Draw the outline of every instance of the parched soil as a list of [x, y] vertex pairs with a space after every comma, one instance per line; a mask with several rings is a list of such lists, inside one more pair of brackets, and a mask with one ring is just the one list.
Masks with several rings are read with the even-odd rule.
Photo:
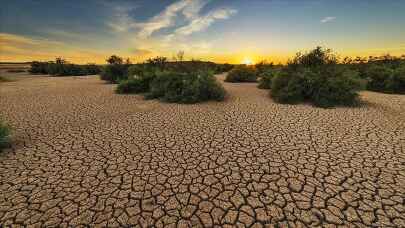
[[405, 96], [367, 92], [361, 93], [365, 104], [360, 107], [350, 108], [320, 109], [309, 105], [283, 105], [274, 103], [266, 91], [257, 89], [255, 84], [224, 84], [229, 96], [224, 103], [210, 102], [193, 105], [170, 104], [143, 100], [141, 96], [113, 94], [114, 85], [105, 84], [96, 77], [71, 77], [61, 78], [34, 76], [0, 84], [0, 114], [13, 126], [12, 147], [0, 153], [0, 223], [5, 226], [15, 224], [53, 226], [123, 226], [127, 225], [197, 227], [223, 225], [263, 227], [267, 224], [286, 226], [319, 226], [333, 225], [354, 226], [405, 227]]

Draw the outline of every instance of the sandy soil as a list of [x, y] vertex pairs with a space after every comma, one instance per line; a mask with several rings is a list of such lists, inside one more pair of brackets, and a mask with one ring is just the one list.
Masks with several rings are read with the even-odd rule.
[[201, 226], [230, 225], [262, 227], [266, 224], [300, 226], [332, 225], [355, 226], [405, 227], [405, 96], [365, 92], [361, 96], [367, 104], [357, 108], [320, 109], [307, 105], [276, 105], [269, 97], [267, 91], [257, 89], [255, 84], [224, 84], [230, 96], [223, 103], [211, 102], [195, 105], [168, 104], [143, 100], [141, 96], [113, 94], [113, 85], [105, 84], [96, 77], [36, 77], [25, 76], [15, 81], [0, 84], [0, 113], [14, 128], [13, 147], [0, 154], [0, 223], [4, 225], [18, 224], [75, 226], [79, 225], [120, 226], [126, 225], [155, 226]]

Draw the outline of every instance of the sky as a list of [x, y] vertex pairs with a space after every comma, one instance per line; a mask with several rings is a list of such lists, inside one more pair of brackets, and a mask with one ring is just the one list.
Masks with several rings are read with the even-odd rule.
[[165, 56], [170, 59], [180, 51], [184, 51], [186, 60], [195, 59], [226, 63], [257, 62], [263, 60], [283, 63], [298, 51], [305, 51], [320, 45], [332, 49], [341, 56], [363, 56], [388, 54], [395, 55], [405, 55], [405, 0], [223, 0], [57, 0], [10, 0], [0, 2], [0, 62], [20, 62], [38, 60], [44, 61], [61, 57], [73, 63], [104, 63], [107, 57], [114, 54], [130, 59], [134, 62], [140, 62], [155, 56]]

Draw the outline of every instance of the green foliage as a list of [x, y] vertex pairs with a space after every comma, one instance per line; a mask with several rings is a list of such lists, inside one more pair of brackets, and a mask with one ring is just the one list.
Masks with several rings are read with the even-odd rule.
[[113, 55], [111, 56], [105, 61], [109, 64], [124, 64], [123, 58], [120, 57], [116, 55]]
[[166, 57], [162, 57], [158, 56], [157, 57], [148, 59], [145, 63], [149, 65], [149, 67], [157, 69], [161, 71], [163, 71], [167, 68], [168, 62], [168, 61]]
[[150, 92], [146, 96], [147, 99], [152, 99], [157, 98], [167, 102], [182, 103], [195, 103], [210, 100], [222, 101], [225, 96], [225, 89], [219, 84], [211, 73], [205, 72], [184, 73], [174, 72], [158, 72], [150, 85]]
[[279, 73], [279, 72], [275, 70], [267, 69], [261, 74], [260, 74], [259, 78], [260, 78], [258, 86], [259, 89], [269, 89], [271, 88], [272, 80], [275, 76], [275, 75]]
[[338, 60], [337, 56], [335, 55], [331, 49], [322, 49], [324, 48], [318, 46], [314, 49], [306, 53], [298, 52], [294, 58], [288, 62], [288, 68], [294, 70], [298, 68], [306, 67], [307, 68], [311, 68], [324, 67], [328, 65], [333, 65], [337, 64]]
[[49, 62], [44, 62], [34, 61], [31, 63], [31, 67], [29, 71], [32, 74], [48, 74], [48, 66]]
[[272, 62], [268, 62], [264, 60], [262, 61], [258, 62], [260, 63], [255, 64], [255, 68], [257, 72], [258, 75], [260, 76], [268, 71], [272, 70], [274, 67], [274, 63]]
[[144, 93], [148, 91], [149, 89], [149, 84], [144, 83], [144, 81], [137, 79], [127, 79], [129, 80], [124, 80], [120, 81], [116, 89], [116, 92], [120, 94], [139, 93]]
[[231, 70], [226, 77], [225, 81], [228, 82], [256, 82], [257, 80], [257, 73], [254, 67], [243, 65], [239, 65]]
[[373, 64], [368, 67], [365, 72], [365, 75], [368, 80], [367, 88], [368, 90], [377, 91], [385, 91], [386, 87], [387, 81], [391, 76], [393, 74], [393, 70], [390, 68], [383, 65], [377, 65]]
[[365, 71], [364, 75], [368, 80], [367, 89], [373, 91], [389, 93], [393, 93], [404, 94], [405, 92], [405, 65], [394, 68], [390, 65], [379, 64], [379, 65], [375, 64], [371, 64]]
[[8, 145], [9, 138], [10, 132], [10, 127], [6, 124], [0, 119], [0, 150]]
[[224, 64], [216, 64], [215, 71], [215, 73], [221, 73], [228, 72], [233, 69], [233, 65], [226, 63]]
[[129, 70], [129, 75], [130, 75], [129, 79], [120, 81], [116, 89], [116, 92], [121, 94], [134, 93], [144, 93], [149, 92], [150, 88], [150, 85], [152, 81], [155, 77], [155, 73], [153, 72], [143, 71], [139, 71], [139, 68], [132, 66], [131, 66]]
[[122, 80], [127, 80], [128, 78], [128, 69], [130, 65], [128, 64], [124, 64], [123, 60], [122, 58], [115, 55], [113, 55], [110, 57], [105, 61], [109, 64], [105, 66], [104, 66], [102, 71], [101, 72], [100, 76], [101, 80], [103, 80], [107, 81], [111, 83], [117, 83], [121, 81]]
[[341, 66], [337, 65], [337, 57], [328, 49], [325, 50], [319, 47], [305, 54], [298, 53], [294, 59], [290, 61], [288, 66], [280, 72], [272, 79], [271, 88], [271, 94], [276, 102], [293, 104], [307, 101], [312, 103], [316, 106], [323, 107], [332, 107], [338, 105], [354, 105], [357, 101], [358, 95], [358, 91], [362, 89], [362, 82], [357, 72]]
[[35, 61], [31, 63], [31, 67], [29, 72], [33, 74], [47, 74], [55, 76], [73, 76], [92, 75], [100, 73], [100, 67], [94, 64], [80, 65], [75, 64], [71, 64], [60, 58], [56, 58], [55, 62], [41, 62]]
[[284, 71], [277, 74], [272, 80], [271, 91], [271, 95], [276, 102], [292, 104], [301, 102], [305, 100], [304, 94], [305, 94], [305, 84], [304, 72], [295, 72], [294, 74], [285, 72]]

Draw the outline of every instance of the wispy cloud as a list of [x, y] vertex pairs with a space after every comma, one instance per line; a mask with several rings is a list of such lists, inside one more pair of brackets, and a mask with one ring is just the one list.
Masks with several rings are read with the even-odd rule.
[[234, 9], [225, 8], [223, 9], [213, 10], [206, 15], [204, 16], [197, 17], [191, 21], [188, 25], [181, 27], [175, 30], [174, 34], [181, 35], [189, 35], [193, 33], [193, 32], [197, 32], [205, 29], [208, 27], [217, 20], [222, 19], [227, 19], [238, 12]]
[[[205, 29], [217, 20], [226, 19], [237, 13], [236, 9], [226, 8], [214, 9], [203, 15], [201, 15], [201, 11], [207, 4], [210, 0], [180, 0], [166, 7], [163, 11], [144, 22], [140, 22], [131, 17], [130, 12], [135, 9], [128, 8], [116, 7], [113, 21], [108, 22], [107, 25], [117, 31], [123, 32], [126, 31], [134, 30], [139, 38], [145, 39], [153, 35], [154, 33], [166, 28], [174, 28], [171, 33], [167, 34], [168, 37], [175, 35], [188, 35]], [[182, 23], [177, 23], [182, 19]], [[181, 24], [182, 24], [182, 27], [177, 27]]]
[[331, 16], [327, 17], [324, 17], [323, 20], [322, 18], [320, 22], [322, 23], [326, 23], [336, 20], [336, 17], [332, 17]]

